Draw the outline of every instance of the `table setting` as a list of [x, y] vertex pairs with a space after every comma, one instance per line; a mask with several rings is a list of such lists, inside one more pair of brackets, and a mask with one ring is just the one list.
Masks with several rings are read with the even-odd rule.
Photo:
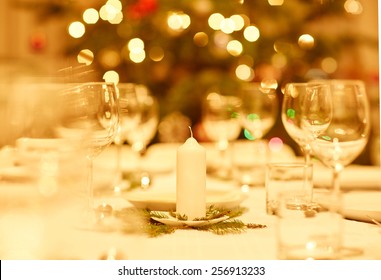
[[[41, 102], [29, 109], [43, 112], [43, 118], [28, 119], [28, 114], [14, 113], [17, 103], [9, 101], [10, 110], [2, 112], [2, 116], [17, 116], [16, 126], [3, 121], [2, 126], [11, 132], [0, 150], [0, 200], [2, 211], [0, 222], [0, 259], [55, 259], [102, 260], [123, 259], [137, 260], [204, 259], [260, 259], [265, 260], [288, 259], [381, 259], [381, 177], [379, 166], [368, 166], [352, 164], [369, 135], [366, 103], [362, 101], [365, 93], [359, 80], [353, 83], [333, 80], [287, 85], [284, 94], [299, 101], [284, 99], [280, 114], [287, 130], [304, 151], [304, 157], [300, 157], [285, 143], [263, 138], [274, 124], [268, 121], [277, 116], [277, 110], [261, 119], [262, 112], [268, 112], [268, 100], [259, 98], [244, 101], [259, 104], [233, 109], [231, 113], [208, 114], [208, 125], [215, 128], [215, 135], [227, 123], [234, 125], [238, 122], [244, 127], [247, 138], [242, 139], [224, 134], [207, 142], [198, 141], [189, 126], [189, 137], [182, 143], [150, 143], [157, 128], [157, 112], [147, 114], [147, 105], [155, 103], [154, 98], [141, 99], [152, 96], [145, 88], [130, 84], [119, 85], [128, 87], [128, 94], [123, 96], [117, 85], [109, 83], [88, 83], [66, 86], [48, 86], [45, 90], [58, 98], [44, 104], [44, 91], [39, 87]], [[342, 88], [349, 97], [350, 114], [342, 114], [349, 110], [342, 106], [332, 106], [330, 102], [342, 100]], [[263, 94], [273, 100], [272, 91], [254, 84], [256, 94]], [[215, 93], [212, 97], [215, 109], [226, 101]], [[272, 204], [273, 210], [269, 211], [269, 193], [274, 189]], [[283, 165], [284, 170], [269, 171], [276, 165]], [[302, 171], [298, 174], [290, 166], [296, 166]], [[233, 108], [241, 102], [235, 98]], [[358, 101], [359, 109], [352, 108]], [[143, 113], [136, 109], [144, 106]], [[253, 90], [245, 86], [245, 91]]]

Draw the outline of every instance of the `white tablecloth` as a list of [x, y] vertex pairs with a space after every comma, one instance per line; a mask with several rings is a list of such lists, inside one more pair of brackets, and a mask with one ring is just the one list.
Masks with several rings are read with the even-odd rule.
[[[249, 187], [248, 196], [241, 205], [248, 208], [248, 212], [238, 218], [247, 223], [265, 224], [267, 228], [251, 229], [239, 234], [216, 235], [210, 232], [205, 232], [192, 229], [180, 229], [171, 234], [164, 235], [157, 237], [149, 237], [143, 234], [126, 233], [119, 231], [104, 232], [83, 230], [72, 227], [64, 227], [57, 216], [52, 215], [49, 221], [53, 221], [42, 235], [38, 230], [33, 231], [34, 226], [23, 225], [18, 228], [4, 228], [7, 224], [5, 220], [0, 220], [1, 231], [0, 236], [0, 258], [24, 258], [61, 259], [100, 259], [116, 251], [117, 258], [139, 260], [169, 260], [174, 259], [211, 260], [248, 259], [270, 260], [277, 259], [275, 229], [276, 217], [265, 214], [265, 190], [263, 186]], [[371, 223], [360, 222], [351, 220], [344, 220], [344, 247], [349, 248], [350, 253], [343, 258], [356, 259], [381, 259], [381, 228]], [[156, 166], [153, 179], [153, 184], [149, 192], [175, 189], [174, 156], [173, 148], [171, 154], [165, 153], [167, 162], [162, 158], [160, 168]], [[95, 161], [94, 176], [96, 184], [107, 184], [114, 173], [113, 168], [114, 150], [109, 150], [103, 154]], [[239, 190], [239, 186], [230, 181], [222, 181], [208, 177], [207, 188], [221, 188], [229, 190]], [[106, 201], [116, 207], [126, 207], [132, 205], [121, 195], [112, 197], [105, 195], [98, 197], [96, 201]], [[6, 249], [13, 244], [29, 247], [36, 254], [26, 255], [20, 248], [20, 255], [16, 249], [11, 255]], [[128, 167], [128, 158], [124, 158], [124, 168]], [[161, 157], [159, 151], [153, 158]], [[40, 221], [30, 219], [31, 224]], [[23, 232], [24, 226], [29, 232]]]

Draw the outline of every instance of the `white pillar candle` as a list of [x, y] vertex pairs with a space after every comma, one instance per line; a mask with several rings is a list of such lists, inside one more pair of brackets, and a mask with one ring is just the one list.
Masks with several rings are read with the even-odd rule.
[[205, 217], [206, 211], [206, 153], [205, 148], [200, 145], [195, 138], [191, 135], [182, 146], [178, 147], [177, 154], [176, 179], [176, 212], [181, 215], [186, 215], [189, 221], [198, 218]]

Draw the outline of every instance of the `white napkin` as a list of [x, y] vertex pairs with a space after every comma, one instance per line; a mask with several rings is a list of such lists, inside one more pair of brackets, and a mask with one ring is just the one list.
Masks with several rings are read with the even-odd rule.
[[[350, 165], [344, 169], [340, 175], [340, 185], [342, 190], [366, 189], [381, 190], [381, 170], [379, 166], [352, 165]], [[330, 187], [332, 183], [332, 170], [324, 166], [319, 163], [314, 163], [314, 173], [313, 175], [314, 187]]]

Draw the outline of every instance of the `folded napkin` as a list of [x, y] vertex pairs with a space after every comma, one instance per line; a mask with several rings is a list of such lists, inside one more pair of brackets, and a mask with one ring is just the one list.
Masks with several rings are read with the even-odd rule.
[[[350, 165], [344, 169], [340, 175], [340, 185], [342, 190], [368, 189], [377, 190], [381, 190], [381, 170], [379, 166]], [[313, 175], [314, 187], [322, 187], [324, 188], [332, 186], [332, 170], [324, 166], [319, 163], [314, 163], [314, 171]]]

